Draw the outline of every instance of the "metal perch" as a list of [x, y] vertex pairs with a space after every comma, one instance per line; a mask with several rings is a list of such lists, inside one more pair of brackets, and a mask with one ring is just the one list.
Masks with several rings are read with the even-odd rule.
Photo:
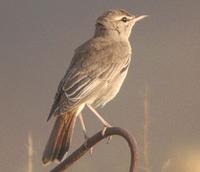
[[59, 164], [53, 169], [49, 172], [62, 172], [65, 170], [80, 158], [96, 144], [105, 138], [106, 138], [113, 135], [118, 135], [124, 138], [127, 142], [128, 143], [131, 155], [130, 165], [129, 172], [134, 172], [136, 168], [137, 154], [137, 144], [135, 138], [130, 135], [127, 131], [121, 128], [117, 127], [110, 127], [112, 128], [107, 128], [107, 129], [104, 136], [102, 135], [102, 131], [100, 131], [88, 139], [87, 144], [87, 145], [84, 144], [82, 145], [69, 156], [63, 161]]

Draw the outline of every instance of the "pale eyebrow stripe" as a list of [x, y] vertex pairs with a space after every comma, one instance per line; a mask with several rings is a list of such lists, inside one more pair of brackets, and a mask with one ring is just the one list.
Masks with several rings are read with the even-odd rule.
[[130, 20], [131, 19], [133, 18], [130, 16], [122, 15], [124, 16], [121, 16], [115, 17], [115, 20], [120, 20], [124, 17], [125, 17]]

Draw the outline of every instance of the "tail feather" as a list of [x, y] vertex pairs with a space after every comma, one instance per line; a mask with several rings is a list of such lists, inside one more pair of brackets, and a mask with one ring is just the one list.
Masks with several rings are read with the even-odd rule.
[[52, 161], [61, 161], [63, 157], [65, 154], [69, 149], [70, 144], [76, 119], [76, 113], [68, 112], [65, 115], [57, 117], [57, 118], [50, 136], [44, 151], [43, 153], [43, 157], [42, 159], [44, 164], [45, 164]]
[[60, 147], [60, 150], [57, 158], [60, 162], [61, 161], [66, 152], [70, 149], [69, 148], [72, 136], [74, 128], [75, 120], [76, 117], [72, 117], [69, 121], [67, 121], [68, 123], [66, 125], [66, 131], [67, 131], [69, 132], [63, 134], [66, 134], [66, 137], [63, 138], [62, 143]]

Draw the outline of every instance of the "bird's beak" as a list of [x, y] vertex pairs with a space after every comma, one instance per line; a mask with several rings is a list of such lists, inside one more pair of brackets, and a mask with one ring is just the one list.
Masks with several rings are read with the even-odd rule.
[[135, 23], [149, 16], [147, 15], [144, 15], [137, 17], [132, 20], [135, 22]]

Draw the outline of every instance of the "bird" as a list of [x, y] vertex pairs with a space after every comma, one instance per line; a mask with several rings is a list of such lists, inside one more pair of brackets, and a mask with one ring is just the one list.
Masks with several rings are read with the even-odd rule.
[[96, 116], [97, 116], [102, 123], [104, 128], [101, 134], [105, 134], [106, 129], [111, 126], [96, 110], [97, 107], [102, 107], [114, 98], [118, 93], [127, 74], [130, 64], [132, 53], [132, 49], [129, 40], [134, 24], [148, 16], [142, 15], [137, 17], [123, 9], [112, 9], [105, 12], [96, 19], [95, 30], [94, 35], [88, 40], [77, 48], [75, 50], [70, 64], [64, 76], [58, 86], [57, 90], [47, 121], [54, 116], [56, 119], [51, 133], [43, 153], [43, 157], [42, 158], [43, 164], [47, 164], [51, 162], [60, 162], [68, 151], [70, 146], [75, 125], [77, 118], [79, 118], [84, 132], [85, 138], [87, 138], [86, 129], [83, 119], [82, 111], [86, 106]]

